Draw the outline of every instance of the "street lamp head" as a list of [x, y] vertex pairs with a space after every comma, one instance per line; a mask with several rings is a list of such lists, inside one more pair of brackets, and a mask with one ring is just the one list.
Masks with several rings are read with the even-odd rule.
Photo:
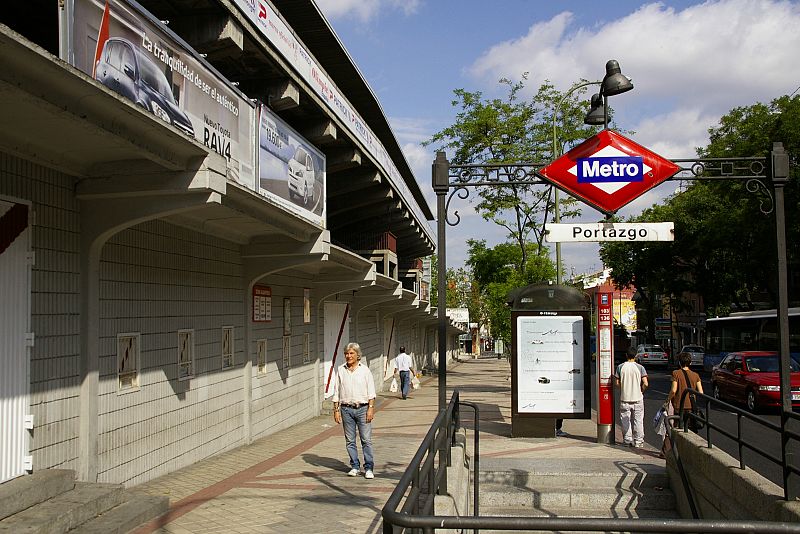
[[609, 60], [606, 65], [606, 74], [602, 82], [601, 89], [601, 93], [607, 96], [614, 96], [628, 91], [634, 88], [631, 79], [622, 74], [619, 64], [616, 60]]
[[590, 108], [584, 119], [584, 124], [591, 125], [605, 125], [605, 111], [602, 96], [598, 93], [593, 95], [592, 94]]

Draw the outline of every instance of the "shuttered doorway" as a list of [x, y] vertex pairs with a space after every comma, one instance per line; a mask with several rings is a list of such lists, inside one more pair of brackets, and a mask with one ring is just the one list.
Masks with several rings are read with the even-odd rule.
[[0, 319], [0, 408], [0, 483], [23, 474], [30, 465], [28, 454], [28, 434], [25, 421], [29, 408], [29, 375], [30, 345], [28, 338], [30, 323], [30, 246], [29, 209], [27, 205], [8, 202], [0, 200]]

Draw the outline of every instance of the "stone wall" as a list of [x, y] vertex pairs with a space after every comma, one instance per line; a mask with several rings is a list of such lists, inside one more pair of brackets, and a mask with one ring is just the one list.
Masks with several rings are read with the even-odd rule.
[[[800, 523], [800, 501], [787, 502], [783, 498], [783, 489], [751, 469], [739, 469], [739, 461], [718, 448], [709, 448], [704, 438], [693, 433], [680, 431], [675, 433], [674, 440], [698, 508], [700, 519], [752, 520]], [[667, 456], [667, 467], [671, 487], [676, 496], [679, 513], [685, 518], [691, 518], [691, 512], [673, 454]]]

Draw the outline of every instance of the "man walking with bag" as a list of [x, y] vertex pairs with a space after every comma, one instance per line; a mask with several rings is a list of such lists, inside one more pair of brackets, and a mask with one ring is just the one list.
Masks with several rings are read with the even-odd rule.
[[400, 390], [403, 399], [406, 399], [408, 395], [411, 382], [411, 378], [414, 373], [413, 362], [410, 355], [406, 354], [404, 346], [400, 346], [400, 353], [396, 358], [395, 363], [400, 376]]
[[641, 447], [644, 443], [645, 434], [644, 423], [644, 401], [643, 394], [648, 386], [647, 370], [635, 360], [635, 351], [630, 347], [627, 353], [627, 361], [617, 367], [615, 375], [616, 383], [620, 390], [620, 420], [625, 444], [634, 447]]

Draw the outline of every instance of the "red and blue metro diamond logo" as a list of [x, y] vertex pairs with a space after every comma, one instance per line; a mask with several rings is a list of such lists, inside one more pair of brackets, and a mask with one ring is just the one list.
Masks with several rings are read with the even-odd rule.
[[608, 215], [612, 214], [647, 191], [673, 176], [680, 170], [679, 166], [612, 130], [604, 130], [574, 148], [539, 171], [541, 177], [566, 192]]

